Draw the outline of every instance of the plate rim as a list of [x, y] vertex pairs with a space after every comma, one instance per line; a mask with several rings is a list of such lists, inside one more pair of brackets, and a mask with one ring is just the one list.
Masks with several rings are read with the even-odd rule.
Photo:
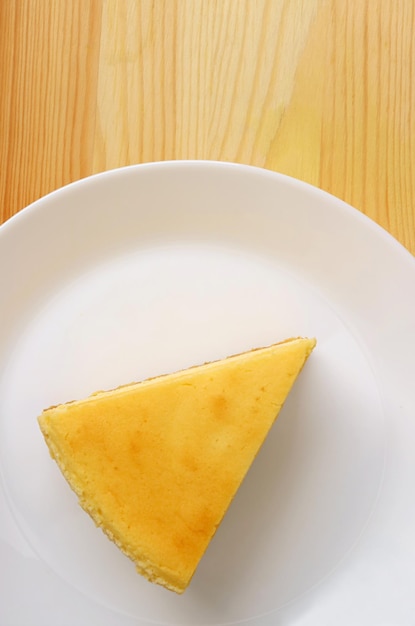
[[116, 177], [130, 172], [155, 169], [191, 167], [213, 168], [226, 168], [273, 178], [289, 185], [331, 200], [337, 204], [339, 210], [360, 221], [368, 227], [373, 229], [408, 260], [415, 265], [415, 256], [397, 239], [384, 227], [360, 210], [332, 193], [306, 181], [281, 172], [255, 165], [226, 161], [203, 159], [177, 159], [130, 164], [95, 173], [70, 182], [51, 191], [30, 203], [4, 221], [0, 226], [0, 240], [11, 226], [16, 226], [30, 214], [41, 210], [44, 203], [65, 192], [86, 185], [93, 184], [103, 178]]

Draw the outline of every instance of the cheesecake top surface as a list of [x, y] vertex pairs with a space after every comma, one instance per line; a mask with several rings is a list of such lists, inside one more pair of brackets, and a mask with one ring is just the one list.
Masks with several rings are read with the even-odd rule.
[[79, 497], [82, 505], [127, 554], [143, 567], [158, 568], [180, 586], [186, 586], [235, 493], [250, 466], [315, 343], [313, 339], [298, 338], [184, 370], [124, 386], [107, 392], [99, 392], [87, 398], [47, 409], [39, 419], [40, 426], [52, 453], [68, 481]]

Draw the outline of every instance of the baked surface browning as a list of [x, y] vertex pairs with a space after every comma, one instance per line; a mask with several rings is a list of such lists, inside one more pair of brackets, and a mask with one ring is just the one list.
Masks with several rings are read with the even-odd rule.
[[104, 531], [136, 565], [138, 571], [149, 579], [179, 593], [185, 590], [200, 560], [305, 362], [315, 345], [315, 340], [298, 338], [171, 374], [92, 395], [86, 399], [46, 409], [39, 418], [39, 424], [51, 453], [71, 487], [77, 493], [81, 505]]

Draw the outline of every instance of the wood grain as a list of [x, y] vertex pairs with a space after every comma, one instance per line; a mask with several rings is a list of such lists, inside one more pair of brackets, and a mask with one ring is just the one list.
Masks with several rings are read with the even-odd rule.
[[24, 0], [0, 1], [0, 201], [2, 221], [34, 200], [58, 187], [92, 173], [98, 68], [101, 14], [101, 2]]
[[66, 183], [95, 172], [124, 165], [155, 160], [196, 158], [225, 160], [264, 166], [306, 180], [349, 202], [384, 226], [415, 254], [415, 3], [411, 0], [72, 0], [10, 0], [0, 3], [0, 208], [2, 221], [42, 195]]

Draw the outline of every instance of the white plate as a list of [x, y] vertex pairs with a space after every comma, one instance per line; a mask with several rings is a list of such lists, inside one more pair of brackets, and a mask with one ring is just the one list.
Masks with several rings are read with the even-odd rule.
[[[39, 626], [99, 624], [103, 626], [158, 623], [188, 626], [246, 622], [258, 626], [284, 625], [313, 626], [405, 626], [413, 624], [415, 605], [415, 404], [413, 356], [415, 352], [415, 260], [378, 226], [339, 200], [298, 181], [260, 169], [214, 162], [167, 162], [120, 169], [80, 181], [43, 198], [4, 225], [0, 231], [0, 293], [2, 297], [0, 339], [0, 453], [2, 477], [0, 573], [2, 581], [0, 623]], [[189, 589], [180, 597], [145, 581], [85, 515], [48, 454], [35, 420], [44, 407], [125, 383], [263, 345], [294, 335], [316, 336], [319, 343], [200, 565]]]

